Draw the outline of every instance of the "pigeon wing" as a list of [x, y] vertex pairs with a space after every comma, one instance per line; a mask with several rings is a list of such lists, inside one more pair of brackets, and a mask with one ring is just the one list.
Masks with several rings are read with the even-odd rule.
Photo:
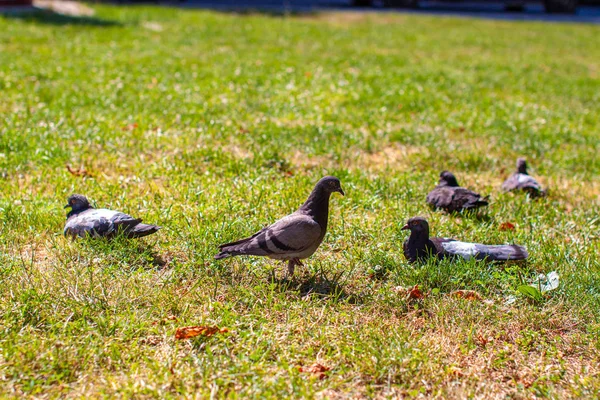
[[441, 208], [446, 209], [451, 205], [452, 201], [453, 193], [453, 189], [449, 187], [440, 187], [438, 186], [429, 193], [426, 198], [427, 203], [431, 205], [434, 208]]
[[488, 245], [451, 240], [440, 243], [446, 253], [452, 255], [459, 256], [467, 260], [473, 258], [480, 260], [502, 261], [515, 260], [522, 260], [528, 257], [528, 253], [524, 247], [517, 245]]
[[121, 226], [129, 229], [141, 222], [126, 214], [106, 209], [91, 209], [80, 213], [68, 219], [64, 231], [65, 235], [69, 234], [73, 236], [78, 236], [83, 237], [89, 235], [95, 237], [102, 237], [114, 235], [117, 229]]
[[319, 224], [308, 216], [300, 214], [292, 214], [281, 219], [253, 235], [252, 237], [228, 244], [220, 246], [220, 253], [215, 257], [218, 259], [238, 255], [253, 255], [266, 256], [291, 255], [305, 251], [316, 244], [321, 236], [321, 228]]
[[542, 189], [540, 185], [532, 176], [524, 174], [518, 174], [517, 178], [518, 186], [521, 189], [527, 190], [528, 189], [532, 189], [537, 191], [541, 191]]
[[482, 199], [480, 195], [477, 193], [462, 187], [457, 187], [459, 188], [455, 188], [452, 199], [452, 206], [453, 210], [458, 211], [465, 209], [470, 209], [480, 207], [488, 204], [488, 201], [486, 199]]

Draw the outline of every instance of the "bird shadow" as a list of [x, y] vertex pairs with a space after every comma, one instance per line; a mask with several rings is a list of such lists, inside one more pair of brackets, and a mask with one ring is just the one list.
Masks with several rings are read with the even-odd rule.
[[131, 272], [138, 270], [154, 270], [159, 271], [168, 267], [168, 261], [165, 257], [155, 250], [153, 245], [140, 240], [126, 239], [125, 238], [119, 239], [87, 238], [82, 240], [82, 245], [88, 248], [91, 252], [102, 256], [102, 260], [109, 265], [118, 267], [123, 270]]
[[299, 294], [301, 299], [306, 299], [313, 298], [325, 300], [332, 300], [336, 302], [346, 302], [352, 304], [356, 304], [361, 302], [360, 298], [354, 294], [348, 293], [344, 288], [341, 282], [345, 272], [334, 273], [330, 276], [321, 269], [307, 277], [277, 278], [273, 270], [268, 278], [270, 284], [274, 284], [281, 292], [295, 292]]
[[35, 8], [29, 10], [14, 12], [2, 12], [0, 15], [7, 19], [12, 19], [21, 20], [27, 22], [37, 23], [60, 26], [73, 25], [78, 25], [100, 27], [122, 26], [122, 24], [118, 22], [90, 16], [75, 16], [57, 13], [47, 9]]

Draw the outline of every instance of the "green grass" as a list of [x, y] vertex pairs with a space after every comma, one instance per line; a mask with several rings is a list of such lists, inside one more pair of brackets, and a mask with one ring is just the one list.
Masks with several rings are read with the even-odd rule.
[[[600, 267], [599, 256], [600, 26], [493, 21], [384, 14], [332, 14], [283, 17], [141, 7], [96, 7], [96, 17], [81, 19], [40, 14], [0, 17], [0, 389], [3, 397], [229, 397], [233, 398], [364, 397], [592, 398], [600, 396]], [[347, 196], [331, 198], [330, 229], [322, 245], [289, 282], [280, 263], [255, 257], [213, 261], [217, 245], [249, 234], [300, 206], [317, 180], [327, 173], [339, 176]], [[472, 241], [524, 244], [531, 254], [528, 264], [503, 266], [474, 262], [433, 262], [409, 266], [401, 252], [404, 221], [415, 214], [427, 216], [434, 234]], [[62, 237], [65, 198], [72, 193], [84, 193], [99, 206], [118, 209], [165, 227], [157, 234], [136, 242], [68, 241]], [[431, 212], [423, 201], [443, 168], [453, 171], [461, 183], [493, 198], [486, 217], [478, 219]], [[502, 194], [499, 187], [519, 155], [527, 156], [535, 176], [550, 189], [550, 197], [533, 202], [521, 195]], [[530, 301], [515, 292], [518, 286], [554, 269], [561, 275], [560, 287], [541, 302]], [[228, 327], [229, 333], [180, 341], [174, 339], [175, 328], [191, 325]], [[467, 301], [448, 294], [457, 289], [477, 290], [488, 302]], [[396, 287], [417, 285], [430, 296], [410, 301]], [[323, 376], [300, 371], [316, 362], [332, 369]], [[73, 176], [64, 165], [85, 168], [91, 177]], [[515, 224], [515, 231], [498, 229], [504, 221]], [[513, 294], [518, 300], [506, 306], [505, 302]]]

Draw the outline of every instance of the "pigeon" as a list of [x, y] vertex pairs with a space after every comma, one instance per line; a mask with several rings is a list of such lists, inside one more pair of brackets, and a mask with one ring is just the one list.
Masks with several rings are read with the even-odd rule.
[[517, 171], [510, 176], [502, 185], [502, 189], [506, 192], [519, 190], [527, 192], [532, 197], [541, 197], [547, 195], [547, 190], [543, 190], [540, 184], [531, 176], [527, 172], [527, 165], [526, 160], [522, 158], [517, 158]]
[[234, 256], [243, 255], [266, 256], [273, 259], [288, 261], [288, 276], [292, 277], [296, 265], [303, 265], [300, 260], [310, 257], [317, 249], [325, 236], [327, 228], [330, 196], [334, 192], [344, 195], [339, 178], [327, 176], [318, 181], [305, 203], [295, 212], [282, 218], [248, 238], [218, 246], [220, 251], [215, 257], [216, 260]]
[[488, 205], [488, 197], [483, 198], [477, 193], [459, 186], [456, 178], [451, 172], [445, 171], [441, 171], [438, 185], [427, 195], [426, 199], [427, 203], [435, 209], [442, 209], [448, 212], [459, 212], [465, 210], [471, 210]]
[[72, 209], [67, 215], [67, 220], [64, 230], [64, 236], [71, 236], [72, 238], [89, 236], [94, 238], [105, 237], [110, 238], [121, 234], [128, 238], [136, 238], [146, 236], [154, 233], [162, 228], [155, 225], [143, 224], [141, 219], [136, 219], [124, 213], [106, 209], [96, 209], [91, 206], [88, 200], [85, 196], [78, 194], [73, 194], [68, 199], [68, 204], [64, 207]]
[[401, 230], [411, 230], [409, 238], [404, 243], [403, 248], [404, 254], [408, 261], [412, 263], [421, 260], [425, 260], [431, 256], [435, 256], [439, 258], [452, 257], [461, 257], [467, 260], [473, 258], [479, 260], [498, 261], [521, 260], [528, 258], [528, 253], [524, 247], [517, 245], [488, 245], [475, 243], [463, 242], [452, 239], [433, 237], [429, 237], [429, 226], [427, 220], [421, 217], [412, 217]]

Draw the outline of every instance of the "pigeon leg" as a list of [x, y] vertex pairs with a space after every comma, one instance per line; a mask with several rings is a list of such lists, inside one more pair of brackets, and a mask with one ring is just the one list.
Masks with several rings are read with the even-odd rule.
[[300, 266], [304, 266], [304, 265], [301, 261], [300, 259], [296, 258], [295, 261], [296, 265]]
[[297, 260], [295, 259], [290, 259], [288, 263], [288, 271], [287, 276], [290, 278], [292, 278], [294, 273], [295, 265], [297, 264]]

